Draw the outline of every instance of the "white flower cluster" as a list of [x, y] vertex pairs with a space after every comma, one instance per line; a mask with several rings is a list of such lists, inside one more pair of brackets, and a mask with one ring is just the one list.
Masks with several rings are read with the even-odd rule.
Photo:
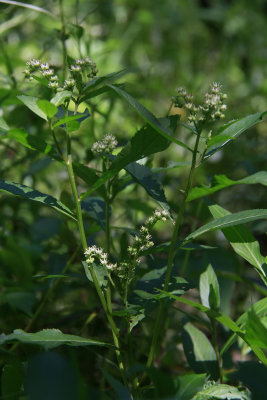
[[139, 257], [140, 252], [141, 252], [153, 246], [154, 244], [151, 237], [150, 230], [159, 220], [166, 221], [170, 216], [167, 210], [156, 210], [151, 217], [148, 218], [143, 226], [142, 225], [139, 231], [139, 236], [136, 236], [132, 245], [133, 246], [129, 246], [127, 250], [129, 255], [135, 257]]
[[227, 108], [226, 104], [223, 103], [227, 96], [226, 94], [222, 93], [222, 86], [218, 83], [215, 82], [210, 85], [210, 89], [205, 95], [205, 99], [203, 105], [196, 106], [193, 102], [193, 95], [186, 92], [185, 88], [181, 87], [177, 89], [178, 95], [172, 98], [173, 103], [175, 107], [182, 107], [186, 109], [188, 113], [188, 118], [189, 122], [197, 123], [200, 122], [202, 123], [210, 120], [214, 120], [221, 119], [225, 117], [224, 112]]
[[33, 74], [37, 72], [41, 73], [43, 77], [47, 78], [49, 82], [48, 85], [51, 88], [57, 89], [59, 87], [58, 80], [58, 76], [54, 73], [54, 69], [50, 68], [49, 64], [47, 63], [41, 63], [41, 61], [36, 59], [32, 59], [26, 63], [27, 67], [24, 71], [25, 77], [29, 79], [29, 80], [33, 80]]
[[98, 71], [96, 67], [96, 64], [88, 57], [84, 58], [86, 59], [76, 59], [76, 63], [73, 65], [71, 65], [70, 70], [71, 74], [75, 75], [75, 73], [80, 72], [84, 71], [82, 70], [87, 70], [87, 77], [92, 78], [93, 78], [97, 75]]
[[107, 253], [104, 253], [104, 250], [93, 245], [93, 246], [87, 248], [85, 252], [86, 262], [87, 264], [91, 264], [97, 259], [100, 261], [101, 265], [105, 266], [107, 269], [111, 270], [115, 269], [117, 265], [112, 263], [108, 262], [108, 257]]
[[116, 139], [113, 135], [109, 134], [106, 134], [102, 140], [100, 141], [95, 142], [92, 147], [91, 150], [94, 154], [110, 154], [116, 147], [118, 143]]

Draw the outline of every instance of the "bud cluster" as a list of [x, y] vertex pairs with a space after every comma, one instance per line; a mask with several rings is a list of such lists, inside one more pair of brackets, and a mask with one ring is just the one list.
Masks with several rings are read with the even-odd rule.
[[116, 139], [113, 135], [109, 134], [106, 134], [103, 139], [94, 143], [91, 150], [94, 154], [102, 155], [103, 154], [111, 154], [112, 152], [116, 147], [118, 143]]
[[91, 264], [97, 259], [99, 260], [101, 265], [105, 266], [107, 269], [111, 270], [115, 269], [117, 265], [112, 263], [108, 262], [108, 257], [107, 253], [104, 253], [104, 250], [93, 245], [93, 246], [87, 248], [84, 254], [85, 254], [86, 259], [86, 263], [90, 265]]
[[227, 109], [227, 105], [223, 102], [228, 96], [222, 92], [222, 86], [218, 83], [215, 82], [210, 85], [210, 90], [205, 94], [205, 98], [204, 103], [198, 106], [194, 104], [193, 99], [193, 95], [186, 92], [185, 88], [181, 87], [177, 89], [178, 92], [177, 96], [173, 97], [172, 100], [175, 107], [185, 108], [188, 114], [188, 120], [194, 124], [207, 122], [210, 120], [216, 120], [221, 119], [225, 117], [224, 113]]
[[32, 59], [26, 63], [27, 67], [24, 71], [25, 77], [29, 79], [29, 80], [33, 80], [33, 74], [37, 72], [40, 72], [42, 76], [48, 79], [48, 86], [55, 89], [59, 88], [58, 80], [58, 76], [54, 73], [54, 69], [50, 67], [51, 66], [47, 63], [41, 63], [41, 61], [36, 59]]
[[70, 72], [71, 78], [64, 81], [63, 87], [60, 87], [58, 81], [58, 76], [54, 73], [54, 69], [50, 67], [49, 63], [42, 63], [40, 60], [34, 59], [31, 60], [26, 63], [27, 67], [24, 71], [25, 77], [30, 80], [33, 80], [33, 74], [39, 72], [44, 77], [48, 79], [48, 87], [55, 89], [58, 91], [67, 90], [74, 90], [76, 84], [76, 80], [81, 73], [85, 72], [88, 78], [93, 79], [97, 75], [98, 71], [94, 62], [88, 57], [84, 59], [77, 59], [75, 64], [70, 66]]
[[128, 247], [128, 254], [133, 257], [137, 258], [141, 252], [153, 246], [154, 244], [151, 236], [150, 231], [155, 224], [160, 220], [165, 221], [169, 218], [170, 218], [169, 214], [167, 210], [158, 210], [154, 211], [153, 215], [146, 220], [145, 224], [140, 227], [139, 232], [139, 236], [136, 236], [132, 245]]

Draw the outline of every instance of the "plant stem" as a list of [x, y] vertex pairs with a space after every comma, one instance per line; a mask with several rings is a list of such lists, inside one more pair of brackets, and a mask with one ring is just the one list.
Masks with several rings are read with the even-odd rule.
[[[167, 269], [165, 277], [164, 286], [164, 291], [168, 291], [170, 281], [173, 262], [177, 249], [176, 245], [178, 236], [183, 220], [186, 204], [187, 198], [191, 189], [193, 180], [194, 173], [196, 166], [198, 147], [200, 138], [201, 130], [197, 130], [197, 135], [193, 152], [191, 166], [188, 179], [186, 188], [184, 193], [182, 202], [176, 219], [171, 241], [168, 258]], [[147, 368], [151, 366], [153, 362], [157, 348], [158, 341], [162, 324], [164, 305], [163, 301], [160, 301], [158, 313], [156, 319], [152, 340], [149, 354], [147, 362]]]
[[220, 353], [218, 348], [217, 339], [217, 322], [215, 319], [211, 319], [211, 326], [212, 342], [216, 355], [218, 365], [219, 373], [219, 379], [221, 384], [223, 383], [222, 366], [221, 358]]
[[66, 42], [65, 44], [66, 38], [65, 21], [63, 5], [63, 0], [59, 0], [60, 11], [61, 27], [60, 38], [62, 43], [63, 55], [63, 81], [65, 80], [66, 76], [66, 67], [67, 55]]

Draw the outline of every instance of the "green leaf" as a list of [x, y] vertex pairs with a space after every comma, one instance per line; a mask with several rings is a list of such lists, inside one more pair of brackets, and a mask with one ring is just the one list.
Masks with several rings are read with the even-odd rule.
[[115, 80], [120, 78], [125, 75], [129, 72], [129, 71], [125, 69], [120, 71], [119, 71], [108, 74], [104, 76], [98, 77], [95, 78], [88, 82], [84, 88], [83, 87], [82, 94], [85, 95], [81, 98], [81, 102], [86, 101], [84, 100], [88, 99], [88, 94], [90, 95], [92, 90], [99, 86]]
[[[241, 225], [235, 226], [222, 229], [223, 234], [230, 243], [236, 253], [242, 257], [255, 267], [258, 272], [263, 279], [266, 284], [266, 274], [264, 270], [265, 257], [261, 255], [260, 251], [260, 247], [258, 242], [250, 232], [247, 228]], [[213, 205], [208, 208], [215, 219], [227, 216], [232, 215], [229, 211], [217, 205]]]
[[220, 310], [213, 310], [201, 304], [197, 303], [185, 298], [177, 296], [171, 293], [161, 290], [160, 291], [160, 295], [157, 297], [160, 298], [169, 297], [177, 301], [191, 306], [196, 309], [205, 313], [211, 318], [215, 319], [236, 334], [246, 342], [250, 346], [253, 351], [263, 363], [265, 365], [267, 365], [267, 359], [261, 349], [257, 346], [250, 342], [245, 336], [245, 331], [240, 328], [237, 323], [236, 323], [227, 316], [223, 314]]
[[45, 9], [32, 4], [26, 3], [20, 1], [6, 0], [1, 0], [1, 3], [3, 3], [18, 6], [25, 8], [41, 13], [43, 13], [53, 18], [53, 19], [57, 19], [56, 15], [53, 14]]
[[210, 373], [213, 379], [218, 379], [219, 375], [219, 371], [218, 364], [215, 351], [207, 338], [200, 330], [190, 323], [187, 323], [183, 329], [182, 336], [182, 340], [185, 353], [188, 362], [191, 368], [197, 373]]
[[126, 166], [125, 169], [134, 179], [137, 182], [142, 186], [143, 186], [147, 193], [156, 201], [160, 204], [160, 206], [168, 210], [170, 209], [166, 199], [163, 187], [156, 174], [153, 173], [148, 167], [141, 165], [137, 163], [132, 163]]
[[220, 308], [220, 299], [219, 286], [218, 282], [217, 277], [211, 265], [212, 264], [209, 264], [206, 270], [200, 275], [200, 279], [199, 288], [201, 301], [203, 305], [209, 308], [215, 309], [215, 310]]
[[33, 201], [41, 203], [54, 209], [75, 220], [76, 220], [73, 214], [63, 203], [51, 196], [40, 192], [30, 187], [17, 183], [1, 180], [0, 181], [0, 191], [8, 193], [17, 196]]
[[4, 399], [11, 399], [15, 400], [18, 399], [18, 395], [23, 393], [22, 392], [22, 387], [24, 379], [23, 368], [21, 364], [8, 364], [4, 366], [2, 370], [1, 383], [1, 389], [2, 387], [1, 394], [2, 394], [1, 398]]
[[42, 110], [49, 119], [50, 119], [56, 114], [58, 110], [56, 106], [48, 101], [46, 100], [39, 100], [38, 99], [37, 104], [40, 110]]
[[224, 384], [215, 384], [217, 385], [212, 385], [202, 390], [195, 395], [192, 399], [193, 400], [249, 400], [251, 399], [250, 392], [247, 390], [243, 388], [239, 388], [231, 386]]
[[[93, 263], [92, 268], [93, 268], [99, 284], [102, 288], [106, 288], [108, 284], [109, 280], [107, 273], [107, 269], [101, 264], [98, 265], [98, 264]], [[86, 275], [89, 281], [93, 283], [94, 281], [91, 275], [90, 269], [88, 265], [85, 261], [82, 261]]]
[[51, 103], [55, 105], [55, 106], [59, 106], [64, 103], [66, 99], [71, 97], [72, 92], [68, 91], [63, 91], [61, 92], [57, 92], [55, 96], [51, 99]]
[[217, 219], [205, 225], [188, 235], [185, 240], [190, 240], [194, 239], [199, 236], [210, 231], [214, 231], [220, 229], [232, 226], [238, 225], [257, 220], [262, 219], [267, 219], [267, 209], [255, 209], [253, 210], [249, 210], [243, 211], [225, 216]]
[[62, 161], [62, 159], [56, 150], [49, 144], [48, 144], [44, 141], [38, 136], [28, 134], [25, 130], [21, 129], [14, 129], [9, 131], [8, 132], [8, 137], [11, 139], [15, 140], [24, 146], [32, 150], [36, 150], [49, 156], [54, 159], [58, 161]]
[[76, 347], [83, 346], [98, 345], [96, 346], [114, 347], [110, 344], [74, 335], [66, 334], [57, 329], [44, 329], [38, 332], [34, 333], [29, 333], [19, 329], [15, 329], [13, 333], [7, 335], [3, 334], [0, 335], [0, 344], [12, 341], [18, 341], [22, 343], [33, 344], [41, 346], [46, 349], [51, 349], [65, 344]]
[[32, 111], [37, 115], [43, 119], [47, 121], [47, 117], [45, 113], [39, 107], [37, 103], [39, 100], [37, 97], [21, 95], [16, 97], [23, 103]]
[[232, 139], [227, 138], [221, 145], [217, 146], [217, 144], [208, 144], [208, 150], [203, 159], [205, 160], [231, 142], [231, 140], [236, 138], [242, 133], [248, 129], [252, 127], [262, 120], [262, 117], [266, 114], [266, 110], [265, 112], [259, 112], [234, 121], [232, 121], [221, 127], [218, 131], [216, 137], [219, 135], [226, 135]]
[[[142, 158], [158, 152], [164, 151], [169, 146], [170, 142], [158, 134], [153, 127], [147, 124], [139, 130], [125, 147], [121, 151], [114, 160], [108, 171], [101, 176], [92, 186], [91, 189], [81, 195], [81, 198], [85, 198], [114, 176], [121, 170], [133, 162], [141, 159]], [[169, 117], [167, 118], [163, 118], [158, 121], [172, 132], [174, 132], [176, 128], [178, 119], [175, 117]]]
[[32, 293], [19, 291], [12, 291], [14, 292], [9, 292], [4, 294], [4, 300], [11, 306], [18, 310], [22, 311], [29, 316], [32, 316], [32, 309], [34, 304], [36, 300], [36, 296]]
[[245, 327], [246, 332], [245, 336], [249, 342], [250, 342], [262, 348], [266, 349], [267, 347], [267, 328], [262, 322], [259, 317], [255, 312], [252, 306], [252, 309], [248, 312]]
[[7, 131], [10, 129], [6, 122], [5, 121], [1, 116], [0, 119], [0, 130]]
[[157, 132], [168, 140], [191, 151], [192, 153], [192, 150], [186, 145], [180, 141], [174, 138], [171, 132], [163, 126], [162, 125], [158, 119], [147, 109], [134, 98], [129, 94], [120, 88], [116, 86], [110, 84], [106, 85], [113, 90], [121, 97], [125, 99], [147, 123], [153, 127]]
[[179, 389], [176, 395], [178, 400], [192, 400], [192, 397], [198, 392], [202, 389], [206, 379], [206, 374], [190, 374], [182, 376], [178, 377]]
[[54, 128], [61, 125], [71, 122], [86, 116], [87, 117], [88, 117], [88, 113], [84, 113], [84, 114], [73, 115], [62, 118], [53, 125], [53, 129]]
[[224, 175], [215, 175], [212, 181], [211, 186], [202, 185], [199, 187], [194, 187], [190, 192], [187, 198], [187, 202], [192, 201], [192, 200], [206, 196], [230, 186], [241, 184], [261, 184], [267, 186], [267, 171], [261, 171], [242, 179], [235, 181], [230, 179]]
[[96, 197], [90, 197], [87, 199], [82, 201], [81, 204], [82, 210], [86, 211], [87, 214], [93, 219], [98, 222], [99, 225], [105, 230], [106, 230], [106, 204], [104, 200], [100, 198]]

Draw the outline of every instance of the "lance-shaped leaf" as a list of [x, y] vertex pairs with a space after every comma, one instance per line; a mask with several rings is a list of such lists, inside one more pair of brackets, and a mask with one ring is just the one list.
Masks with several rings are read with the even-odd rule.
[[203, 305], [209, 308], [215, 309], [215, 310], [219, 308], [220, 306], [220, 297], [219, 286], [218, 282], [217, 277], [211, 265], [209, 264], [207, 268], [200, 276], [199, 288], [201, 300]]
[[253, 221], [261, 219], [267, 219], [267, 209], [256, 209], [250, 210], [243, 211], [225, 216], [217, 219], [205, 225], [188, 235], [185, 240], [191, 240], [203, 234], [208, 232], [226, 228], [232, 226], [243, 224]]
[[47, 121], [47, 117], [45, 113], [39, 107], [37, 101], [41, 100], [36, 97], [23, 95], [17, 96], [17, 98], [22, 102], [32, 111], [37, 115], [43, 119]]
[[107, 86], [113, 90], [121, 97], [125, 99], [146, 122], [150, 125], [161, 135], [170, 141], [191, 151], [192, 151], [187, 145], [180, 141], [175, 138], [169, 130], [165, 128], [155, 116], [147, 109], [133, 97], [125, 91], [117, 86], [109, 84]]
[[[139, 130], [125, 147], [121, 151], [113, 161], [108, 171], [101, 176], [91, 187], [87, 192], [83, 193], [81, 197], [84, 198], [103, 185], [106, 181], [110, 179], [129, 164], [140, 159], [155, 153], [163, 151], [170, 145], [170, 141], [157, 134], [154, 128], [147, 124]], [[164, 127], [174, 133], [177, 125], [178, 119], [175, 115], [174, 117], [163, 118], [159, 120]]]
[[98, 341], [74, 335], [62, 333], [59, 329], [44, 329], [41, 331], [34, 333], [29, 333], [19, 329], [17, 329], [12, 333], [8, 335], [2, 334], [0, 336], [0, 344], [7, 342], [14, 341], [18, 341], [23, 343], [39, 345], [47, 349], [51, 349], [59, 346], [64, 344], [77, 347], [80, 346], [86, 346], [95, 345], [100, 346], [113, 347], [112, 345]]
[[1, 116], [0, 118], [0, 130], [3, 131], [8, 131], [10, 129], [6, 122], [5, 121]]
[[62, 213], [75, 220], [75, 218], [73, 214], [62, 202], [51, 196], [40, 192], [30, 187], [17, 183], [1, 180], [0, 181], [0, 191], [4, 192], [33, 201], [38, 202], [42, 204], [50, 207]]
[[262, 112], [256, 113], [234, 121], [232, 121], [221, 127], [218, 131], [215, 137], [222, 136], [223, 139], [221, 144], [216, 143], [209, 145], [208, 143], [208, 148], [203, 160], [205, 160], [221, 149], [232, 141], [232, 139], [236, 139], [239, 135], [248, 129], [252, 127], [262, 120], [262, 118], [267, 112]]
[[[265, 257], [261, 255], [260, 251], [260, 247], [258, 242], [251, 233], [244, 225], [238, 225], [222, 229], [223, 234], [230, 243], [234, 250], [238, 254], [246, 260], [255, 267], [265, 282], [267, 282], [265, 272], [263, 267], [265, 263]], [[225, 209], [215, 204], [209, 207], [209, 209], [214, 218], [218, 219], [219, 218], [234, 215]]]
[[260, 171], [256, 173], [242, 179], [234, 181], [230, 179], [224, 175], [215, 175], [212, 181], [210, 186], [202, 185], [199, 187], [195, 187], [191, 190], [187, 199], [187, 202], [192, 201], [192, 200], [206, 196], [230, 186], [241, 184], [261, 184], [267, 186], [267, 171]]

